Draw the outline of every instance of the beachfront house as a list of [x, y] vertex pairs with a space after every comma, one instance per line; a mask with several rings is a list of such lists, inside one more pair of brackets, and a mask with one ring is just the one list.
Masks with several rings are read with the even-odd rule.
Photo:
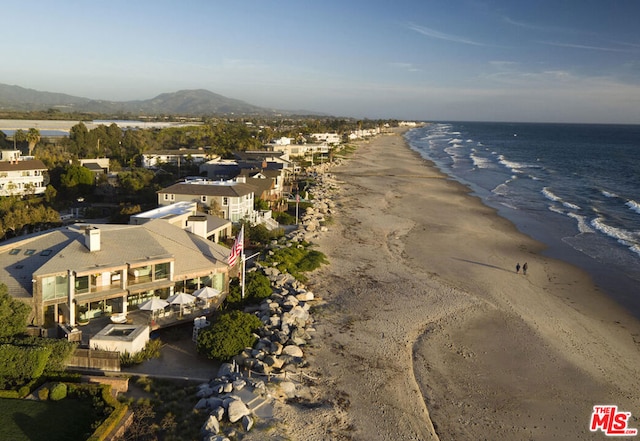
[[142, 166], [146, 168], [156, 168], [163, 164], [166, 164], [178, 166], [191, 164], [196, 165], [203, 163], [207, 160], [208, 154], [202, 149], [187, 149], [183, 148], [178, 150], [168, 150], [149, 152], [142, 154]]
[[55, 229], [33, 236], [5, 242], [0, 247], [0, 280], [7, 285], [9, 294], [31, 306], [30, 324], [45, 331], [50, 330], [60, 322], [72, 327], [81, 319], [86, 320], [105, 315], [123, 315], [143, 302], [154, 297], [166, 298], [178, 291], [191, 291], [207, 285], [227, 293], [229, 279], [226, 261], [229, 253], [228, 249], [160, 219], [153, 219], [141, 225], [107, 225], [93, 226], [81, 224]]
[[205, 211], [236, 223], [244, 219], [254, 222], [256, 215], [254, 211], [254, 188], [242, 182], [234, 181], [213, 181], [205, 179], [188, 179], [170, 186], [157, 192], [158, 198], [158, 205], [162, 206], [172, 204], [176, 202], [196, 202], [202, 206]]
[[26, 159], [20, 156], [19, 150], [3, 150], [0, 154], [0, 196], [22, 196], [30, 194], [44, 194], [48, 181], [47, 168], [42, 161], [35, 159]]
[[223, 240], [232, 235], [232, 224], [229, 220], [198, 211], [198, 203], [191, 201], [184, 201], [159, 207], [155, 209], [140, 213], [131, 216], [129, 223], [135, 225], [140, 225], [155, 219], [161, 219], [172, 224], [199, 236], [215, 242]]

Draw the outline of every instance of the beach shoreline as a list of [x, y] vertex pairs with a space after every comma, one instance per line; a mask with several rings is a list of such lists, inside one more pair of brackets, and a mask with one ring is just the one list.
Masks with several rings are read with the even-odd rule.
[[[316, 308], [316, 332], [311, 346], [305, 350], [315, 382], [309, 385], [310, 397], [322, 406], [277, 406], [275, 417], [285, 425], [290, 439], [423, 440], [602, 439], [603, 434], [588, 431], [593, 405], [614, 404], [623, 410], [640, 414], [640, 399], [637, 393], [640, 375], [640, 323], [600, 291], [584, 271], [543, 255], [544, 246], [518, 231], [515, 226], [470, 194], [469, 189], [445, 176], [406, 144], [400, 128], [392, 132], [361, 143], [351, 157], [328, 172], [338, 187], [329, 231], [317, 237], [318, 249], [327, 255], [330, 263], [312, 275], [309, 286], [324, 303]], [[516, 274], [515, 263], [529, 263], [528, 275]]]

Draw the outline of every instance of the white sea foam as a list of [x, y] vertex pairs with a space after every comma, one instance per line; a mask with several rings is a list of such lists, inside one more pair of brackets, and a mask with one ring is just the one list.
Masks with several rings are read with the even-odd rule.
[[504, 196], [509, 193], [509, 189], [507, 184], [508, 182], [506, 183], [502, 183], [497, 186], [491, 191], [492, 193], [500, 196]]
[[474, 141], [472, 139], [468, 139], [467, 138], [466, 143], [471, 143]]
[[526, 165], [514, 161], [510, 161], [506, 159], [503, 155], [499, 155], [498, 157], [499, 163], [500, 163], [515, 173], [522, 173], [521, 169], [526, 168]]
[[542, 194], [548, 199], [555, 202], [560, 202], [563, 200], [548, 189], [548, 187], [544, 187], [541, 191]]
[[568, 216], [575, 219], [577, 221], [578, 225], [578, 230], [582, 233], [595, 233], [595, 231], [590, 227], [586, 216], [584, 216], [573, 213], [569, 212], [571, 213], [567, 213]]
[[562, 208], [555, 206], [551, 205], [547, 207], [549, 211], [560, 214], [564, 215], [565, 213], [565, 211], [561, 209]]
[[566, 207], [575, 210], [581, 210], [581, 207], [577, 205], [573, 204], [569, 202], [563, 201], [562, 204]]
[[592, 220], [591, 224], [595, 229], [612, 238], [617, 240], [620, 243], [630, 248], [634, 247], [638, 247], [638, 241], [640, 238], [637, 234], [621, 228], [618, 228], [605, 224], [602, 218], [599, 217]]
[[448, 141], [449, 144], [459, 144], [463, 142], [463, 140], [456, 138], [454, 138]]
[[618, 197], [618, 195], [614, 193], [609, 192], [605, 190], [602, 190], [601, 192], [603, 196], [610, 198], [614, 198]]
[[486, 169], [491, 168], [492, 164], [492, 163], [489, 159], [478, 156], [476, 154], [472, 153], [471, 152], [470, 157], [474, 165], [474, 167], [482, 169]]
[[639, 214], [640, 214], [640, 204], [637, 202], [633, 200], [628, 200], [625, 205], [627, 206], [633, 211]]

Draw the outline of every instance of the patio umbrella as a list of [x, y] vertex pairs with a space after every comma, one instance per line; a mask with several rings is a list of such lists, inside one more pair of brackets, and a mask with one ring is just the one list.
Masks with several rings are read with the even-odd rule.
[[192, 295], [182, 292], [181, 292], [167, 298], [167, 301], [171, 304], [183, 305], [193, 303], [195, 302], [196, 298]]
[[154, 297], [140, 304], [138, 308], [141, 310], [147, 310], [152, 312], [152, 318], [155, 316], [155, 312], [160, 310], [164, 310], [164, 308], [170, 304], [166, 301], [156, 297]]
[[220, 290], [206, 286], [197, 290], [193, 293], [197, 298], [205, 301], [207, 309], [210, 306], [211, 300], [218, 297], [222, 294]]
[[222, 291], [206, 286], [197, 290], [193, 293], [196, 297], [202, 300], [209, 300], [216, 297], [220, 296], [221, 292]]
[[183, 305], [194, 303], [196, 299], [194, 296], [183, 292], [171, 296], [166, 300], [173, 305], [180, 305], [180, 316], [182, 316], [183, 310]]
[[162, 299], [155, 297], [140, 304], [139, 307], [140, 310], [144, 310], [155, 311], [163, 309], [170, 304]]

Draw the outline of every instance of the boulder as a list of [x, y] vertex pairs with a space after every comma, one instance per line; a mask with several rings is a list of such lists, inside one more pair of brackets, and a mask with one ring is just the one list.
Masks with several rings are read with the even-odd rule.
[[280, 383], [280, 389], [283, 394], [289, 398], [293, 398], [295, 396], [295, 392], [296, 388], [294, 382], [284, 381]]
[[250, 411], [245, 404], [241, 400], [237, 400], [233, 399], [228, 403], [227, 412], [228, 418], [231, 423], [235, 423], [241, 419], [245, 416], [250, 415]]
[[303, 352], [301, 348], [297, 346], [293, 345], [288, 345], [283, 348], [282, 352], [284, 355], [288, 355], [292, 357], [303, 357]]
[[216, 434], [218, 433], [220, 428], [218, 419], [214, 416], [210, 415], [205, 422], [201, 429], [201, 433], [205, 434]]
[[244, 429], [246, 432], [250, 431], [253, 426], [254, 423], [252, 418], [250, 416], [246, 415], [247, 416], [242, 417], [242, 425]]

